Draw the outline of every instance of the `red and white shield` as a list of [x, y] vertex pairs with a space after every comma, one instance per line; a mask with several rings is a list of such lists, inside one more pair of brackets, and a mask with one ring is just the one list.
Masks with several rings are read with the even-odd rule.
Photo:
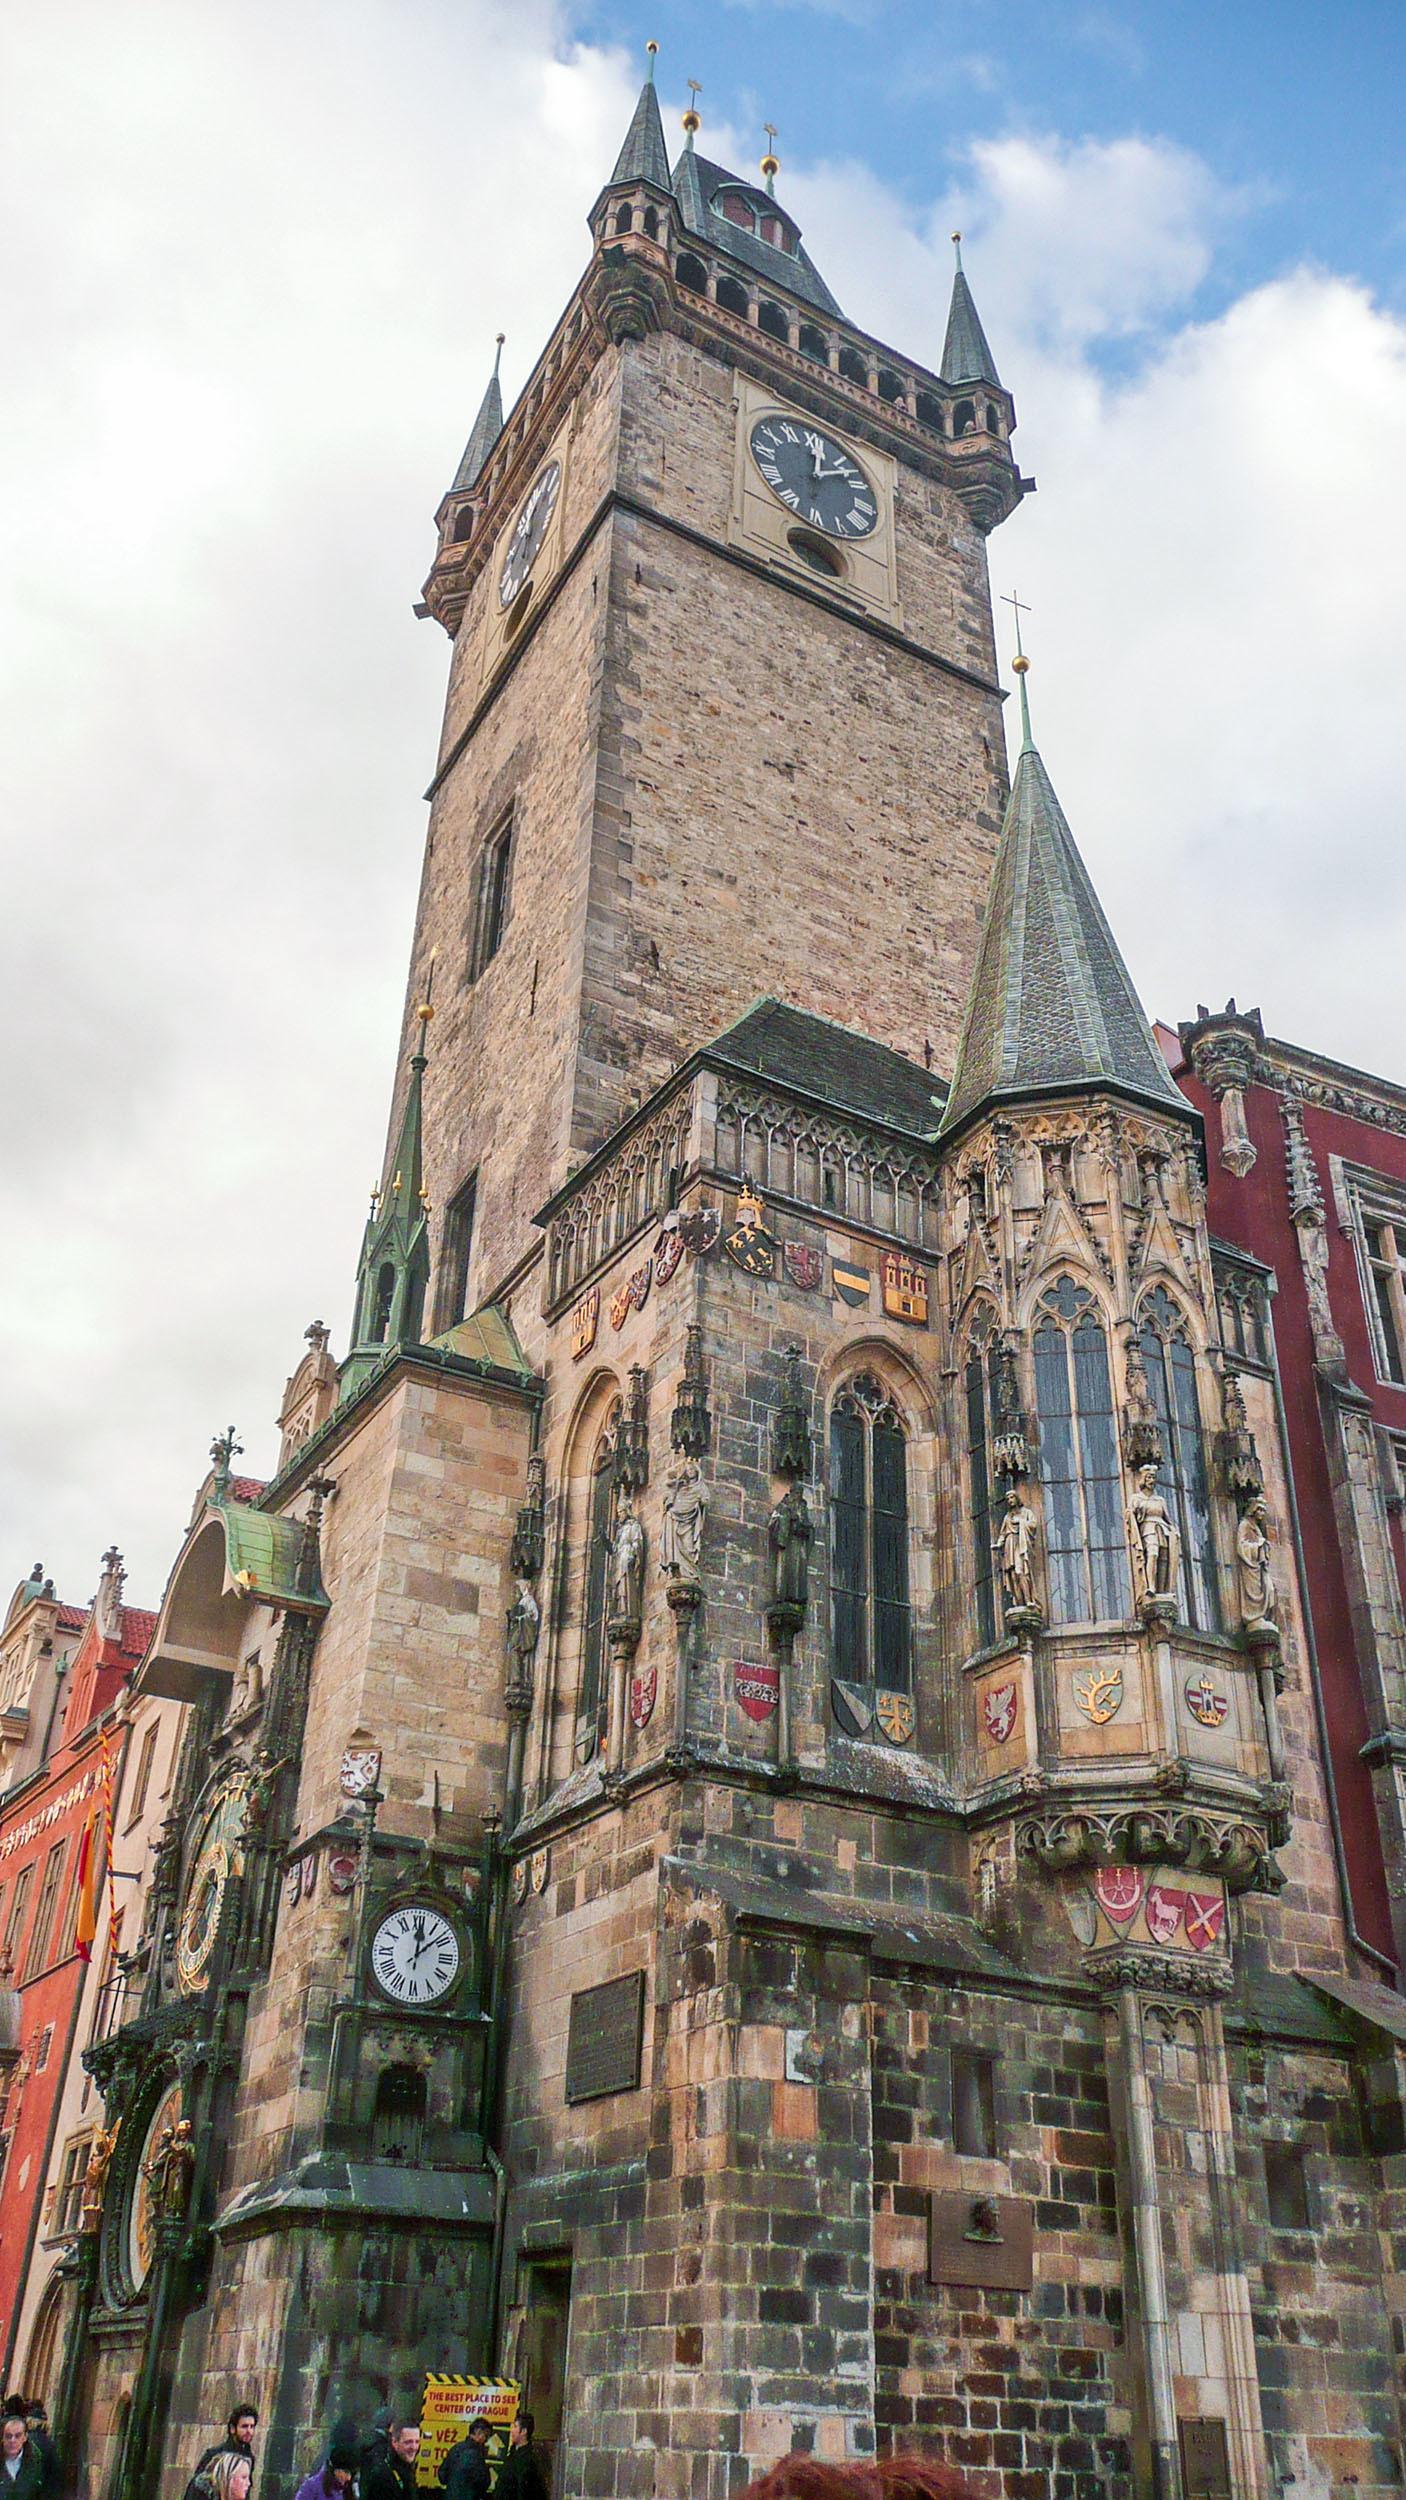
[[1169, 1944], [1180, 1930], [1187, 1896], [1180, 1890], [1153, 1883], [1148, 1889], [1145, 1914], [1148, 1931], [1155, 1942], [1162, 1945]]
[[630, 1720], [636, 1729], [644, 1728], [651, 1718], [656, 1702], [658, 1686], [658, 1670], [653, 1664], [643, 1667], [636, 1667], [631, 1676], [629, 1694]]
[[1115, 1926], [1125, 1927], [1132, 1921], [1142, 1904], [1147, 1880], [1140, 1870], [1118, 1866], [1097, 1869], [1094, 1878], [1094, 1893], [1100, 1907]]
[[681, 1261], [685, 1246], [681, 1229], [675, 1220], [661, 1234], [653, 1254], [654, 1276], [657, 1284], [663, 1286], [671, 1280]]
[[783, 1261], [788, 1278], [800, 1291], [811, 1292], [818, 1288], [823, 1270], [822, 1252], [810, 1245], [796, 1241], [787, 1241], [783, 1246]]
[[983, 1698], [983, 1723], [987, 1734], [992, 1742], [999, 1745], [1008, 1741], [1015, 1729], [1019, 1714], [1019, 1688], [1013, 1681], [988, 1688]]
[[642, 1309], [648, 1298], [653, 1276], [653, 1258], [647, 1260], [629, 1277], [628, 1288], [630, 1302], [636, 1310]]
[[760, 1664], [738, 1659], [734, 1664], [734, 1692], [739, 1705], [747, 1716], [758, 1724], [764, 1723], [777, 1709], [779, 1698], [779, 1668], [773, 1660]]
[[1188, 1891], [1186, 1895], [1186, 1931], [1188, 1940], [1196, 1950], [1202, 1952], [1212, 1949], [1220, 1941], [1225, 1917], [1225, 1898], [1221, 1895], [1205, 1896]]
[[358, 1861], [356, 1856], [350, 1853], [335, 1853], [328, 1858], [328, 1878], [330, 1888], [334, 1895], [344, 1896], [350, 1893], [356, 1881]]

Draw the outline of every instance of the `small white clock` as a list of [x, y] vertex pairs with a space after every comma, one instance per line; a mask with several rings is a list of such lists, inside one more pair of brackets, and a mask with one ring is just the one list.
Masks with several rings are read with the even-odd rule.
[[435, 2005], [452, 1991], [459, 1975], [461, 1956], [459, 1940], [452, 1924], [440, 1909], [426, 1902], [406, 1902], [387, 1913], [374, 1929], [371, 1945], [371, 1970], [378, 1988], [390, 2001], [407, 2006]]

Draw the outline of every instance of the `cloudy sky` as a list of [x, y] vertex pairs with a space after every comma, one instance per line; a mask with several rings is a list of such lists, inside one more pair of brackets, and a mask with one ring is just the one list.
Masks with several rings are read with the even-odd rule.
[[1149, 1007], [1173, 1019], [1234, 991], [1275, 1029], [1350, 1061], [1406, 1075], [1399, 673], [1406, 603], [1406, 186], [1393, 127], [1406, 35], [1398, 0], [1257, 0], [1241, 9], [1060, 4], [975, 14], [946, 0], [601, 0], [11, 0], [0, 21], [0, 440], [0, 823], [4, 829], [4, 1288], [0, 1295], [0, 1580], [40, 1557], [81, 1603], [111, 1537], [127, 1551], [131, 1598], [156, 1602], [215, 1429], [236, 1421], [252, 1468], [271, 1464], [278, 1397], [313, 1317], [344, 1343], [360, 1224], [380, 1155], [447, 646], [411, 609], [431, 553], [430, 517], [460, 451], [501, 326], [511, 397], [580, 270], [586, 210], [614, 156], [653, 33], [669, 125], [698, 77], [709, 152], [750, 169], [768, 118], [781, 126], [782, 193], [850, 315], [920, 359], [939, 353], [954, 225], [1020, 422], [1018, 453], [1040, 490], [992, 544], [993, 583], [1030, 601], [1037, 735]]

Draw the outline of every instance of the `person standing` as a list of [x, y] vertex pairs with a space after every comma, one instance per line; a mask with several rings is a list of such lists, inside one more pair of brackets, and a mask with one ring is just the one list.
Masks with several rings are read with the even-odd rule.
[[529, 2411], [519, 2413], [510, 2427], [508, 2453], [500, 2469], [494, 2491], [494, 2500], [549, 2500], [548, 2483], [540, 2458], [534, 2444], [535, 2416]]
[[333, 2441], [324, 2464], [307, 2476], [298, 2488], [294, 2500], [338, 2500], [338, 2495], [345, 2493], [355, 2477], [357, 2469], [357, 2451], [353, 2444]]
[[23, 2412], [7, 2410], [0, 2425], [0, 2500], [41, 2500], [45, 2472], [40, 2457], [29, 2436], [27, 2421]]
[[476, 2417], [469, 2425], [466, 2436], [447, 2453], [440, 2467], [439, 2482], [449, 2500], [488, 2500], [492, 2479], [488, 2455], [489, 2427], [483, 2417]]
[[417, 2491], [416, 2470], [421, 2434], [417, 2423], [393, 2421], [390, 2427], [386, 2457], [363, 2473], [359, 2500], [414, 2500]]
[[245, 2401], [235, 2405], [228, 2417], [225, 2436], [204, 2451], [193, 2470], [192, 2479], [208, 2472], [218, 2458], [226, 2452], [246, 2459], [250, 2467], [251, 2481], [255, 2457], [253, 2442], [258, 2422], [258, 2411], [252, 2403]]

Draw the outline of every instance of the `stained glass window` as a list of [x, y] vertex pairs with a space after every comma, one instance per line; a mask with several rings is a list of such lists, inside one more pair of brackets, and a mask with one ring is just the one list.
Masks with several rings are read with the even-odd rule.
[[969, 1514], [973, 1544], [973, 1573], [978, 1645], [989, 1647], [997, 1638], [997, 1623], [992, 1524], [991, 1447], [995, 1409], [994, 1382], [995, 1347], [990, 1342], [991, 1322], [985, 1313], [975, 1328], [964, 1371], [969, 1477]]
[[614, 1502], [614, 1435], [608, 1427], [599, 1446], [590, 1478], [583, 1569], [585, 1597], [582, 1634], [582, 1662], [578, 1696], [576, 1750], [579, 1761], [591, 1760], [605, 1732], [608, 1692], [605, 1655], [606, 1637], [606, 1605]]
[[1194, 1355], [1180, 1314], [1165, 1288], [1157, 1287], [1143, 1305], [1139, 1344], [1162, 1436], [1164, 1453], [1157, 1486], [1180, 1533], [1181, 1553], [1177, 1593], [1179, 1612], [1194, 1627], [1215, 1632], [1220, 1626], [1210, 1505]]

